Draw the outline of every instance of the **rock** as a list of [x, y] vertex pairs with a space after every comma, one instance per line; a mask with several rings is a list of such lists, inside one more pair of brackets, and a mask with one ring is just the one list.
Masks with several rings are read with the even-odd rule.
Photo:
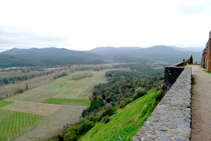
[[162, 127], [153, 127], [154, 130], [161, 131], [167, 131], [167, 129]]
[[163, 126], [164, 124], [165, 123], [158, 122], [154, 122], [152, 123], [151, 124], [151, 125], [156, 126], [158, 125]]
[[118, 139], [121, 140], [123, 139], [119, 136]]
[[160, 141], [172, 141], [170, 137], [170, 136], [161, 135], [157, 137], [157, 140]]
[[133, 141], [141, 141], [141, 139], [140, 139], [136, 136], [135, 136], [130, 140]]
[[133, 123], [133, 124], [136, 129], [136, 123]]
[[190, 124], [191, 120], [186, 118], [175, 118], [177, 119], [173, 119], [172, 122], [179, 126], [186, 127], [190, 127]]
[[175, 141], [186, 141], [182, 139], [178, 137], [177, 138], [176, 136]]
[[144, 124], [144, 126], [150, 124], [150, 121], [145, 121]]

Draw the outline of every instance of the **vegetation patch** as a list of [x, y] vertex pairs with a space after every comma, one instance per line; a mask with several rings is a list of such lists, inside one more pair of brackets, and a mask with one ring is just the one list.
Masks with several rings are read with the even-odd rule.
[[191, 85], [195, 85], [196, 83], [193, 75], [191, 75]]
[[0, 100], [0, 108], [2, 108], [3, 107], [11, 104], [15, 102], [13, 101], [8, 101]]
[[133, 136], [137, 133], [144, 122], [151, 114], [151, 113], [158, 102], [156, 100], [156, 96], [161, 92], [154, 89], [150, 91], [149, 90], [148, 94], [136, 100], [129, 104], [123, 109], [119, 109], [117, 114], [113, 115], [114, 116], [109, 117], [109, 122], [105, 123], [103, 122], [95, 123], [97, 124], [82, 137], [78, 140], [85, 141], [91, 141], [118, 140], [119, 135], [123, 140], [131, 140]]
[[90, 102], [86, 99], [72, 99], [58, 98], [50, 98], [42, 102], [43, 103], [53, 104], [64, 105], [79, 106], [89, 106], [90, 104]]
[[57, 105], [50, 105], [38, 103], [24, 102], [15, 102], [15, 103], [8, 105], [0, 109], [15, 111], [22, 112], [37, 114], [42, 115], [51, 115], [55, 113], [55, 112], [61, 108], [61, 106]]
[[52, 91], [49, 90], [49, 91], [34, 89], [27, 91], [21, 94], [15, 95], [11, 97], [6, 99], [7, 100], [25, 101], [26, 102], [41, 102], [49, 98], [50, 98], [55, 95], [59, 93], [58, 92]]
[[[75, 99], [79, 98], [82, 99], [86, 99], [89, 97], [86, 95], [91, 95], [91, 92], [88, 91], [93, 88], [95, 84], [99, 84], [101, 82], [106, 82], [106, 78], [104, 77], [106, 70], [102, 70], [100, 71], [94, 71], [93, 73], [93, 77], [87, 77], [83, 79], [76, 80], [72, 80], [72, 77], [77, 76], [77, 75], [87, 73], [85, 72], [78, 72], [72, 73], [69, 75], [56, 80], [51, 83], [48, 84], [40, 87], [38, 88], [39, 90], [50, 91], [48, 90], [58, 92], [58, 94], [52, 97], [54, 98], [58, 98]], [[82, 93], [90, 93], [88, 94], [82, 95], [84, 94]]]
[[93, 73], [89, 72], [86, 72], [86, 73], [75, 75], [72, 77], [72, 80], [78, 80], [88, 77], [93, 77]]
[[33, 114], [21, 112], [19, 112], [4, 110], [0, 109], [0, 116], [1, 114], [0, 123], [0, 140], [14, 140], [19, 136], [25, 133], [25, 132], [29, 130], [35, 125], [42, 119], [44, 118], [44, 116]]

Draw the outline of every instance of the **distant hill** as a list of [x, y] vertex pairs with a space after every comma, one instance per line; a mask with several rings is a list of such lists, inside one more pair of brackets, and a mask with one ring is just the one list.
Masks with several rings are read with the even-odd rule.
[[201, 53], [197, 52], [189, 51], [182, 51], [175, 49], [171, 47], [165, 46], [154, 46], [149, 48], [127, 47], [116, 48], [114, 47], [102, 47], [89, 50], [89, 52], [98, 53], [99, 55], [103, 55], [109, 59], [111, 59], [111, 60], [118, 57], [127, 57], [140, 58], [148, 61], [155, 62], [162, 62], [175, 63], [180, 62], [184, 59], [182, 58], [189, 59], [192, 54], [193, 56], [194, 62], [196, 61], [199, 63], [201, 60]]
[[77, 51], [69, 50], [61, 48], [47, 48], [39, 49], [35, 48], [29, 49], [21, 49], [13, 48], [13, 49], [2, 52], [0, 54], [2, 56], [2, 60], [7, 60], [4, 64], [0, 64], [0, 67], [4, 67], [21, 66], [48, 66], [50, 67], [59, 65], [63, 65], [82, 64], [102, 64], [106, 62], [101, 59], [103, 56], [93, 53], [82, 51]]
[[25, 55], [30, 56], [75, 56], [89, 58], [102, 58], [102, 56], [94, 53], [83, 51], [78, 51], [70, 50], [63, 48], [58, 48], [53, 47], [49, 48], [45, 48], [37, 49], [39, 48], [23, 49], [13, 48], [13, 49], [2, 52], [1, 53], [1, 54], [5, 54], [15, 56]]
[[20, 67], [27, 66], [32, 66], [33, 64], [28, 61], [25, 60], [20, 58], [8, 55], [2, 54], [0, 54], [0, 63], [1, 61], [0, 65], [0, 69], [1, 68], [13, 67], [11, 66], [15, 67], [22, 66]]
[[23, 49], [19, 49], [15, 48], [0, 53], [1, 57], [1, 62], [0, 67], [23, 66], [49, 66], [79, 64], [102, 64], [108, 62], [106, 61], [111, 61], [119, 63], [139, 62], [143, 63], [154, 62], [158, 62], [175, 63], [180, 62], [184, 59], [182, 58], [189, 59], [192, 54], [193, 56], [193, 60], [200, 63], [201, 59], [201, 53], [193, 51], [185, 51], [177, 50], [181, 48], [174, 47], [164, 46], [155, 46], [150, 48], [130, 47], [101, 47], [97, 48], [87, 51], [78, 51], [70, 50], [62, 48], [53, 48], [55, 47], [38, 49], [39, 48]]

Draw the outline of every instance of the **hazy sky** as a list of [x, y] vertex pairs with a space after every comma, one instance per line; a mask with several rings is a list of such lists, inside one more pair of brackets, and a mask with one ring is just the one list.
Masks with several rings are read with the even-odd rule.
[[77, 50], [86, 50], [97, 47], [104, 46], [130, 46], [147, 47], [157, 45], [170, 45], [184, 47], [204, 47], [208, 39], [208, 34], [211, 29], [211, 0], [65, 0], [0, 0], [0, 51], [15, 47], [19, 48], [46, 47], [62, 47]]

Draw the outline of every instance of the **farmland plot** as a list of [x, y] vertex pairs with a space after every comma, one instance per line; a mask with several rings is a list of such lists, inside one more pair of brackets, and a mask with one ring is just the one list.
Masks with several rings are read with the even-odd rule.
[[94, 86], [95, 85], [100, 83], [104, 83], [106, 82], [106, 78], [104, 77], [106, 70], [102, 70], [100, 71], [93, 71], [93, 76], [91, 77], [87, 77], [82, 79], [76, 80], [72, 80], [72, 77], [76, 75], [78, 75], [78, 73], [85, 73], [88, 71], [74, 73], [67, 76], [59, 79], [59, 80], [52, 82], [46, 85], [42, 86], [37, 89], [41, 90], [48, 90], [60, 92], [56, 95], [52, 97], [54, 98], [58, 98], [77, 99], [77, 98], [84, 99], [88, 99], [88, 95], [92, 94], [91, 93], [90, 91]]
[[49, 91], [44, 90], [32, 89], [33, 90], [29, 90], [23, 93], [24, 94], [19, 94], [15, 95], [12, 97], [5, 99], [8, 100], [20, 101], [33, 102], [41, 102], [49, 98], [50, 98], [55, 95], [59, 93], [55, 91], [53, 91], [47, 90]]
[[45, 117], [45, 118], [41, 123], [34, 126], [33, 130], [29, 130], [24, 134], [17, 139], [19, 141], [29, 141], [27, 140], [34, 141], [41, 141], [46, 139], [52, 136], [59, 131], [70, 126], [72, 124], [79, 120], [79, 114], [80, 116], [82, 112], [85, 107], [67, 106], [62, 106], [57, 112], [52, 115]]
[[24, 133], [29, 130], [40, 121], [44, 118], [44, 116], [33, 114], [21, 112], [11, 111], [7, 110], [3, 110], [2, 107], [3, 107], [10, 104], [15, 103], [12, 101], [0, 101], [0, 108], [1, 106], [0, 113], [0, 140], [4, 141], [5, 140], [13, 140]]
[[[90, 103], [89, 100], [89, 96], [92, 92], [92, 88], [97, 84], [107, 82], [104, 76], [107, 70], [102, 70], [100, 71], [87, 71], [71, 73], [70, 75], [60, 78], [52, 82], [33, 89], [27, 91], [23, 93], [12, 96], [0, 102], [0, 121], [2, 125], [0, 125], [0, 140], [16, 140], [20, 141], [25, 140], [42, 140], [46, 139], [64, 128], [66, 128], [78, 121], [79, 117], [84, 109], [88, 107]], [[73, 77], [87, 72], [93, 74], [89, 76], [81, 79], [75, 80], [72, 79]]]

